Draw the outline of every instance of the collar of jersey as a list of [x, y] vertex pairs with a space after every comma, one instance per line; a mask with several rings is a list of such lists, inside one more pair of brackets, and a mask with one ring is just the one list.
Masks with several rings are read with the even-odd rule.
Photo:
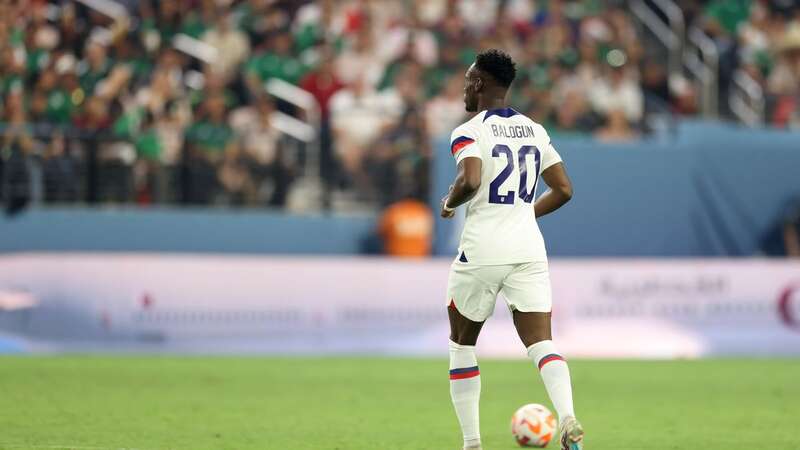
[[483, 119], [484, 123], [490, 116], [496, 115], [504, 118], [508, 118], [515, 115], [520, 114], [512, 108], [507, 107], [505, 108], [500, 108], [487, 110]]

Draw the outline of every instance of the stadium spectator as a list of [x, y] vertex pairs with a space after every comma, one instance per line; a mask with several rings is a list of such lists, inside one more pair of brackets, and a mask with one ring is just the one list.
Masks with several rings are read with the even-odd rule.
[[131, 200], [133, 192], [132, 168], [135, 158], [135, 149], [121, 141], [109, 142], [112, 123], [111, 119], [109, 102], [104, 98], [96, 95], [86, 100], [82, 111], [75, 116], [74, 125], [89, 138], [84, 141], [84, 151], [96, 164], [100, 189], [98, 199], [104, 202], [124, 203]]
[[762, 242], [762, 249], [767, 256], [782, 256], [794, 258], [800, 258], [800, 198], [794, 198], [787, 202], [776, 221], [763, 237]]
[[345, 171], [359, 187], [370, 190], [369, 182], [363, 170], [362, 163], [365, 153], [369, 147], [389, 125], [385, 111], [384, 99], [374, 90], [366, 79], [366, 75], [356, 79], [349, 87], [338, 92], [331, 98], [331, 122], [336, 150]]
[[737, 49], [737, 43], [734, 38], [736, 30], [749, 14], [750, 0], [716, 0], [709, 3], [706, 8], [704, 17], [699, 21], [703, 30], [716, 47], [719, 82], [719, 90], [721, 98], [727, 98], [731, 86], [733, 74], [738, 64]]
[[298, 170], [289, 157], [283, 133], [274, 126], [275, 106], [267, 97], [262, 95], [256, 101], [256, 105], [243, 107], [233, 112], [231, 116], [231, 126], [241, 138], [234, 152], [236, 161], [247, 168], [248, 184], [252, 185], [255, 192], [247, 196], [249, 204], [267, 204], [275, 206], [285, 206], [290, 186]]
[[78, 128], [89, 132], [100, 133], [107, 130], [111, 124], [111, 117], [109, 114], [109, 107], [108, 103], [103, 97], [97, 96], [93, 96], [88, 99], [85, 106], [80, 114], [76, 116], [73, 122]]
[[97, 41], [90, 41], [87, 45], [85, 52], [85, 58], [81, 60], [78, 66], [78, 75], [81, 89], [88, 95], [95, 94], [95, 88], [99, 82], [108, 76], [113, 66], [113, 62], [108, 56], [106, 47]]
[[336, 73], [338, 78], [347, 85], [359, 83], [365, 83], [370, 86], [377, 86], [384, 72], [385, 62], [380, 57], [375, 41], [375, 37], [368, 21], [361, 25], [347, 43], [344, 50], [339, 54], [336, 60]]
[[320, 173], [329, 188], [335, 182], [336, 174], [336, 161], [333, 154], [332, 136], [330, 117], [330, 101], [334, 94], [346, 86], [336, 76], [334, 64], [335, 60], [331, 50], [325, 47], [322, 51], [322, 56], [318, 67], [306, 75], [301, 81], [300, 86], [314, 96], [320, 109], [320, 128], [319, 132], [320, 150]]
[[428, 173], [430, 153], [429, 139], [425, 129], [425, 122], [421, 114], [416, 108], [410, 107], [405, 112], [397, 124], [388, 130], [385, 134], [376, 144], [374, 150], [365, 156], [365, 165], [369, 170], [372, 180], [372, 184], [377, 187], [380, 204], [385, 205], [404, 197], [409, 197], [423, 200], [428, 197]]
[[427, 103], [425, 109], [426, 126], [431, 136], [444, 136], [451, 132], [454, 128], [463, 122], [466, 115], [463, 99], [463, 76], [455, 74], [448, 79], [442, 92]]
[[[666, 67], [662, 64], [654, 60], [648, 60], [643, 64], [642, 77], [642, 86], [644, 97], [646, 110], [651, 110], [659, 108], [659, 106], [669, 105], [671, 101], [671, 97]], [[653, 106], [648, 107], [651, 103]]]
[[300, 7], [297, 12], [294, 22], [293, 31], [298, 49], [302, 51], [309, 49], [318, 44], [333, 43], [340, 37], [343, 30], [341, 21], [334, 22], [335, 5], [334, 0], [321, 0], [314, 2], [310, 2]]
[[770, 13], [767, 5], [760, 2], [755, 2], [750, 9], [749, 18], [741, 23], [737, 28], [736, 33], [738, 37], [739, 53], [739, 58], [743, 61], [752, 62], [756, 64], [769, 64], [767, 60], [770, 58], [770, 43], [772, 31]]
[[768, 87], [771, 93], [777, 97], [773, 119], [773, 125], [784, 127], [789, 126], [800, 127], [800, 21], [789, 25], [781, 39], [779, 51], [779, 58], [768, 80]]
[[25, 114], [21, 101], [21, 95], [11, 96], [11, 101], [6, 106], [6, 110], [9, 128], [6, 130], [0, 145], [3, 160], [0, 176], [0, 190], [5, 200], [5, 210], [8, 215], [13, 215], [24, 209], [31, 200], [33, 195], [32, 176], [32, 155], [34, 148], [34, 143], [25, 126]]
[[559, 107], [555, 109], [553, 113], [555, 116], [553, 132], [560, 135], [581, 133], [595, 129], [601, 119], [591, 109], [588, 100], [577, 91], [569, 91], [558, 103]]
[[495, 24], [500, 4], [500, 0], [465, 0], [457, 2], [450, 2], [457, 4], [459, 14], [463, 19], [468, 27], [472, 32], [482, 34], [487, 32]]
[[756, 3], [750, 0], [712, 0], [706, 5], [705, 13], [707, 17], [715, 22], [715, 27], [719, 27], [727, 33], [732, 34], [736, 33], [741, 23], [745, 21], [750, 15], [751, 4]]
[[218, 171], [218, 175], [219, 183], [222, 188], [222, 202], [236, 206], [240, 206], [254, 203], [256, 192], [256, 186], [248, 167], [248, 159], [242, 150], [240, 143], [236, 141], [231, 141], [225, 151], [223, 159]]
[[391, 60], [405, 55], [409, 58], [427, 67], [435, 65], [438, 59], [438, 43], [433, 33], [425, 28], [418, 16], [417, 9], [412, 7], [407, 15], [401, 16], [401, 20], [389, 28], [380, 41], [381, 45], [380, 53], [384, 59]]
[[629, 123], [624, 110], [620, 109], [616, 109], [609, 111], [606, 117], [606, 124], [595, 132], [595, 136], [601, 141], [612, 142], [628, 141], [637, 137], [637, 133], [632, 129]]
[[255, 54], [246, 62], [245, 70], [250, 91], [256, 95], [262, 91], [261, 84], [272, 78], [279, 79], [296, 85], [307, 70], [306, 66], [293, 51], [293, 44], [292, 37], [288, 30], [279, 30], [270, 40], [272, 44], [271, 48], [265, 49]]
[[[79, 2], [1, 2], [0, 11], [0, 115], [21, 101], [35, 148], [49, 148], [53, 130], [64, 126], [65, 147], [76, 165], [84, 200], [209, 203], [223, 197], [245, 204], [284, 204], [311, 146], [305, 147], [289, 135], [272, 136], [274, 124], [263, 111], [275, 108], [298, 119], [306, 119], [302, 110], [279, 98], [265, 101], [265, 81], [280, 79], [309, 91], [320, 105], [319, 162], [326, 185], [353, 191], [374, 207], [409, 193], [398, 173], [408, 173], [406, 167], [388, 167], [416, 158], [426, 162], [427, 142], [412, 159], [406, 144], [423, 135], [430, 139], [444, 135], [465, 117], [459, 100], [464, 70], [480, 48], [498, 45], [517, 57], [519, 74], [511, 93], [516, 108], [533, 116], [558, 133], [594, 133], [602, 139], [631, 139], [647, 128], [647, 114], [697, 115], [699, 92], [693, 80], [668, 74], [661, 55], [648, 46], [648, 61], [642, 61], [646, 42], [638, 32], [631, 14], [611, 1], [435, 0], [396, 2], [315, 0], [291, 1], [237, 0], [222, 2], [188, 0], [160, 1], [123, 2], [132, 20], [115, 20]], [[719, 102], [723, 115], [733, 73], [740, 69], [765, 90], [768, 122], [779, 127], [800, 127], [800, 18], [789, 2], [739, 0], [704, 2], [678, 0], [688, 24], [701, 26], [722, 52]], [[258, 193], [254, 195], [231, 194], [231, 174], [240, 173], [244, 166]], [[217, 48], [214, 62], [193, 50], [193, 43]], [[261, 131], [235, 125], [245, 111]], [[199, 41], [177, 48], [173, 40], [179, 33]], [[52, 161], [32, 159], [32, 165], [62, 166], [56, 151]], [[389, 181], [374, 175], [383, 171], [392, 174]], [[265, 136], [256, 146], [254, 136]]]
[[384, 253], [392, 256], [405, 257], [422, 257], [430, 254], [434, 223], [432, 213], [425, 203], [418, 200], [406, 199], [397, 202], [386, 208], [382, 214], [379, 224], [379, 234], [382, 240]]
[[138, 204], [149, 204], [155, 202], [163, 202], [167, 194], [168, 178], [167, 170], [163, 165], [164, 155], [164, 147], [161, 136], [157, 129], [155, 119], [151, 113], [145, 111], [137, 130], [134, 134], [133, 141], [137, 156], [137, 160], [133, 171], [135, 196]]
[[44, 190], [44, 201], [48, 203], [68, 203], [78, 200], [80, 189], [78, 183], [78, 160], [68, 151], [67, 142], [62, 134], [54, 135], [43, 156], [42, 171]]
[[590, 93], [590, 97], [593, 108], [602, 115], [607, 115], [616, 110], [621, 110], [628, 121], [632, 123], [637, 123], [642, 119], [644, 103], [641, 87], [627, 71], [625, 65], [626, 55], [618, 50], [612, 50], [609, 54], [609, 66], [606, 70], [609, 76], [597, 78], [593, 84]]
[[232, 26], [233, 19], [230, 14], [219, 11], [216, 16], [214, 26], [205, 31], [202, 38], [203, 41], [217, 50], [217, 58], [213, 66], [213, 71], [219, 74], [226, 80], [230, 80], [238, 67], [249, 55], [250, 49], [249, 41], [244, 33]]
[[233, 132], [226, 120], [226, 109], [224, 97], [218, 94], [205, 100], [202, 105], [198, 120], [189, 126], [186, 131], [185, 139], [188, 149], [188, 155], [186, 163], [187, 199], [188, 203], [206, 204], [211, 203], [216, 193], [217, 184], [215, 166], [222, 161], [225, 149], [234, 137]]
[[317, 68], [306, 75], [300, 82], [300, 87], [311, 93], [317, 101], [323, 119], [328, 119], [330, 110], [330, 100], [336, 92], [345, 87], [345, 85], [337, 76], [334, 69], [334, 57], [328, 49], [323, 51], [323, 56]]
[[697, 88], [684, 77], [678, 77], [671, 81], [671, 90], [673, 94], [672, 109], [674, 113], [684, 116], [691, 116], [698, 113], [698, 101], [699, 103]]

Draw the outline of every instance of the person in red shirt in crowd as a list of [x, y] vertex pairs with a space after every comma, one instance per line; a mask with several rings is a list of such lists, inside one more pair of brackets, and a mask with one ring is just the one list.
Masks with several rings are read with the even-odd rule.
[[335, 182], [336, 162], [332, 155], [332, 137], [330, 125], [329, 104], [333, 95], [345, 86], [336, 76], [334, 68], [334, 58], [331, 50], [326, 50], [317, 69], [307, 74], [300, 82], [300, 87], [313, 95], [320, 107], [320, 172], [326, 184], [330, 186]]
[[300, 87], [309, 92], [315, 97], [319, 105], [322, 117], [327, 118], [329, 111], [329, 103], [330, 99], [336, 92], [344, 87], [344, 84], [336, 77], [334, 69], [334, 59], [331, 51], [326, 51], [317, 69], [307, 74], [300, 82]]

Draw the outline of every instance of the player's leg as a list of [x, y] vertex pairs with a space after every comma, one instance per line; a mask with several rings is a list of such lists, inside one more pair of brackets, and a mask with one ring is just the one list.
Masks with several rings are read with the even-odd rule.
[[481, 386], [480, 374], [475, 353], [475, 345], [479, 334], [484, 322], [475, 322], [461, 315], [452, 301], [448, 308], [451, 332], [449, 346], [450, 389], [451, 399], [462, 430], [465, 449], [480, 449], [479, 405]]
[[505, 280], [502, 291], [512, 308], [514, 323], [520, 338], [525, 346], [528, 354], [538, 369], [549, 396], [558, 416], [562, 431], [562, 448], [570, 450], [580, 448], [583, 432], [575, 418], [570, 373], [567, 363], [558, 351], [552, 340], [551, 323], [551, 311], [552, 305], [549, 278], [546, 263], [530, 263], [521, 265]]
[[533, 312], [513, 311], [513, 317], [515, 326], [529, 356], [538, 368], [552, 403], [559, 417], [560, 421], [567, 417], [574, 417], [571, 381], [567, 363], [557, 350], [551, 335], [551, 312]]
[[485, 321], [477, 322], [464, 317], [457, 309], [453, 300], [448, 306], [448, 314], [450, 325], [450, 341], [463, 346], [475, 346], [480, 332]]
[[584, 433], [581, 426], [575, 417], [570, 373], [567, 363], [557, 350], [552, 340], [551, 329], [551, 312], [531, 312], [513, 311], [514, 322], [521, 340], [526, 347], [529, 356], [538, 368], [543, 382], [559, 419], [562, 450], [580, 450]]
[[462, 430], [465, 449], [480, 449], [479, 408], [481, 385], [480, 374], [475, 353], [475, 345], [484, 322], [491, 314], [497, 293], [498, 283], [491, 283], [491, 273], [481, 273], [481, 268], [467, 266], [455, 263], [450, 273], [448, 284], [448, 315], [451, 329], [449, 347], [450, 362], [449, 366], [451, 399]]

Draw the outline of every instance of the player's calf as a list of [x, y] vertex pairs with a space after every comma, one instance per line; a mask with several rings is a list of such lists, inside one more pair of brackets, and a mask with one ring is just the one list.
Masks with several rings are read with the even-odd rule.
[[480, 449], [479, 414], [479, 402], [481, 386], [480, 375], [474, 346], [462, 345], [450, 341], [449, 345], [450, 361], [450, 387], [451, 397], [462, 431], [465, 449]]
[[566, 361], [556, 350], [551, 340], [545, 340], [528, 347], [528, 353], [537, 365], [549, 396], [559, 416], [561, 450], [581, 450], [584, 432], [582, 427], [575, 417], [572, 399], [571, 379]]
[[565, 359], [559, 354], [551, 340], [543, 340], [528, 347], [528, 354], [537, 366], [549, 396], [561, 422], [567, 418], [575, 416], [574, 411], [570, 373]]

